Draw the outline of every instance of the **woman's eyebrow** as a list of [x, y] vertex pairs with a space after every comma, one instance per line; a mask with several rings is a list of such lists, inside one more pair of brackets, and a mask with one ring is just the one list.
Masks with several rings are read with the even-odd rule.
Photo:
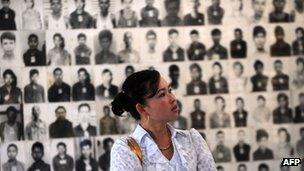
[[[165, 91], [166, 88], [165, 87], [160, 89], [156, 92], [159, 93], [161, 91]], [[167, 88], [169, 88], [167, 89], [171, 88], [171, 84], [169, 84]]]

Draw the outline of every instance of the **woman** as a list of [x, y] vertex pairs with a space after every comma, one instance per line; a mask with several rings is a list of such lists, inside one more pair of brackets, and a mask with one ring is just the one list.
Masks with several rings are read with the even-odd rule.
[[279, 140], [278, 144], [276, 146], [275, 155], [276, 159], [282, 160], [280, 159], [287, 157], [291, 157], [293, 155], [294, 151], [294, 150], [290, 142], [291, 139], [290, 134], [287, 130], [286, 128], [279, 128], [277, 132], [277, 133]]
[[41, 30], [42, 28], [42, 24], [41, 17], [40, 13], [36, 10], [34, 8], [35, 4], [34, 0], [25, 0], [26, 5], [26, 9], [22, 14], [22, 25], [23, 29], [30, 30]]
[[4, 71], [3, 74], [4, 85], [0, 87], [0, 104], [6, 104], [21, 103], [21, 99], [22, 99], [21, 95], [22, 95], [20, 88], [17, 87], [17, 78], [13, 71], [10, 69], [8, 69]]
[[64, 39], [60, 33], [57, 33], [53, 35], [54, 48], [51, 49], [48, 53], [48, 65], [71, 65], [71, 56], [68, 51], [64, 49], [65, 45], [65, 43]]
[[179, 110], [176, 98], [172, 92], [172, 90], [167, 81], [160, 75], [158, 71], [152, 70], [144, 70], [132, 74], [127, 78], [123, 84], [122, 91], [117, 95], [112, 103], [112, 110], [114, 114], [120, 116], [125, 112], [129, 112], [133, 118], [137, 120], [139, 123], [131, 136], [137, 143], [140, 147], [143, 157], [141, 161], [128, 146], [126, 136], [116, 140], [112, 148], [111, 155], [111, 166], [110, 170], [116, 171], [117, 170], [160, 170], [164, 169], [179, 170], [203, 170], [216, 171], [214, 160], [210, 151], [206, 143], [197, 130], [193, 129], [185, 131], [176, 129], [168, 123], [177, 119]]

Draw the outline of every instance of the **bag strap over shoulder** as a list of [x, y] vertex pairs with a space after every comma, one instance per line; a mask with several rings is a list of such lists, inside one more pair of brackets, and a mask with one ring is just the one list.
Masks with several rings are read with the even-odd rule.
[[143, 159], [143, 155], [139, 145], [138, 144], [135, 139], [130, 136], [128, 137], [127, 138], [128, 145], [130, 148], [140, 161], [140, 162], [142, 166]]

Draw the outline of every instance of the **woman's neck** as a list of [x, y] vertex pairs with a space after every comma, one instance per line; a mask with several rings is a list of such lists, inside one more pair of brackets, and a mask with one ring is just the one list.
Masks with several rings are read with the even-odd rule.
[[140, 124], [151, 136], [155, 141], [168, 137], [167, 123], [153, 123], [153, 125], [150, 121], [149, 123], [145, 122], [140, 122]]

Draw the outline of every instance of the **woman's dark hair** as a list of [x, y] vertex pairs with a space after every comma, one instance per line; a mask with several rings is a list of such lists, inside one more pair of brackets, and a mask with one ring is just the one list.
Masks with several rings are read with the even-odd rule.
[[12, 84], [11, 86], [14, 87], [18, 86], [17, 85], [17, 78], [15, 74], [11, 69], [8, 69], [4, 71], [3, 74], [3, 78], [7, 77], [5, 76], [7, 75], [11, 75], [12, 79], [13, 79]]
[[55, 40], [55, 37], [59, 37], [60, 38], [62, 42], [61, 41], [60, 48], [63, 49], [64, 49], [65, 45], [65, 40], [61, 34], [59, 33], [55, 33], [53, 36], [53, 40]]
[[289, 133], [286, 128], [279, 128], [277, 132], [278, 132], [278, 134], [281, 132], [285, 132], [286, 136], [286, 138], [285, 142], [288, 142], [289, 143], [291, 138]]
[[115, 115], [121, 116], [124, 112], [125, 111], [130, 113], [134, 119], [138, 120], [140, 119], [140, 115], [136, 108], [136, 104], [138, 103], [144, 105], [146, 105], [146, 99], [153, 97], [157, 92], [160, 79], [160, 74], [158, 71], [154, 70], [144, 70], [133, 73], [129, 76], [124, 82], [122, 86], [122, 90], [114, 99], [111, 103], [112, 107], [112, 110]]
[[85, 83], [88, 84], [91, 82], [90, 74], [88, 72], [85, 68], [80, 68], [77, 72], [79, 76], [80, 72], [84, 72], [86, 76]]

